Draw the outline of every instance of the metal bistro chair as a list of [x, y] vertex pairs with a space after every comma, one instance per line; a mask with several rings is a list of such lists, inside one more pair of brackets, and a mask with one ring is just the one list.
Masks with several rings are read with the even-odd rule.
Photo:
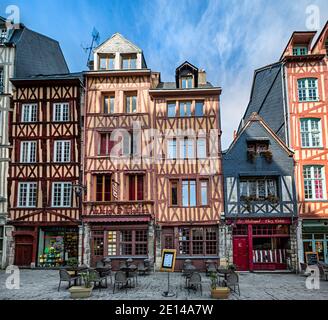
[[146, 267], [144, 262], [142, 261], [138, 263], [138, 270], [137, 268], [139, 275], [145, 275], [148, 269]]
[[68, 272], [68, 271], [64, 269], [60, 269], [59, 271], [60, 279], [58, 287], [58, 291], [60, 290], [61, 282], [68, 282], [69, 284], [68, 288], [70, 288], [72, 286], [72, 282], [76, 283], [75, 282], [77, 281], [80, 282], [81, 278], [78, 274], [78, 276], [71, 276]]
[[116, 285], [117, 285], [119, 289], [120, 287], [123, 288], [125, 287], [127, 294], [127, 288], [130, 283], [131, 285], [131, 283], [130, 279], [127, 278], [125, 273], [121, 271], [117, 271], [119, 272], [116, 272], [115, 277], [113, 289], [113, 295], [115, 292]]
[[301, 275], [305, 276], [309, 276], [311, 273], [307, 271], [307, 269], [308, 265], [305, 263], [300, 262], [301, 274]]
[[206, 276], [208, 276], [212, 273], [214, 273], [212, 272], [216, 273], [217, 269], [216, 263], [212, 261], [210, 261], [206, 263]]
[[322, 263], [318, 262], [318, 266], [320, 274], [320, 278], [326, 281], [328, 280], [328, 268], [323, 265]]
[[92, 280], [90, 281], [92, 282], [96, 285], [94, 286], [98, 286], [99, 290], [102, 288], [102, 283], [104, 280], [105, 286], [106, 289], [108, 287], [107, 276], [100, 276], [99, 272], [95, 271], [97, 270], [89, 270], [90, 275]]
[[199, 286], [201, 293], [202, 296], [202, 283], [201, 276], [198, 272], [194, 272], [190, 277], [188, 287], [188, 294], [190, 293], [190, 289], [195, 289], [193, 290], [197, 291]]
[[236, 288], [238, 288], [238, 295], [240, 296], [239, 278], [238, 274], [236, 272], [232, 272], [228, 274], [227, 273], [227, 277], [225, 281], [224, 279], [223, 282], [225, 285], [236, 293], [237, 293]]

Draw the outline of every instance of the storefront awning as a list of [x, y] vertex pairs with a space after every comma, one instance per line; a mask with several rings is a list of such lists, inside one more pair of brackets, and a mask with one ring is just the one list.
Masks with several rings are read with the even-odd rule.
[[141, 216], [117, 217], [109, 216], [111, 217], [105, 216], [98, 217], [92, 216], [89, 217], [84, 217], [83, 220], [84, 222], [95, 223], [111, 223], [130, 222], [148, 222], [152, 219], [151, 218], [150, 216], [139, 217]]

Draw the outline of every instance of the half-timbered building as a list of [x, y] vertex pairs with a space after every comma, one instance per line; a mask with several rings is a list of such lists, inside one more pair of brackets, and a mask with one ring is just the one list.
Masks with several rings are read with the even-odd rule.
[[294, 221], [297, 215], [295, 188], [293, 173], [294, 169], [293, 153], [263, 120], [259, 115], [253, 113], [245, 123], [229, 148], [223, 153], [223, 169], [225, 182], [224, 186], [225, 200], [225, 214], [226, 224], [230, 226], [229, 230], [232, 234], [232, 244], [227, 247], [232, 247], [233, 261], [239, 270], [277, 270], [286, 269], [295, 270], [297, 266], [297, 251], [295, 225]]
[[141, 153], [146, 150], [145, 139], [146, 133], [152, 126], [151, 102], [149, 96], [149, 89], [156, 86], [158, 74], [148, 69], [141, 49], [117, 33], [94, 50], [93, 69], [85, 73], [86, 99], [84, 117], [84, 161], [83, 174], [86, 191], [83, 208], [84, 235], [83, 250], [83, 262], [93, 265], [99, 260], [105, 257], [111, 257], [113, 268], [118, 268], [120, 262], [130, 257], [136, 261], [142, 259], [154, 259], [154, 197], [156, 182], [156, 178], [152, 162], [146, 157], [141, 157]]
[[7, 186], [8, 168], [10, 159], [9, 126], [9, 115], [11, 111], [12, 87], [10, 79], [14, 77], [25, 77], [37, 74], [64, 73], [69, 72], [59, 45], [56, 41], [29, 29], [22, 24], [15, 25], [14, 28], [7, 29], [6, 20], [0, 16], [0, 267], [8, 265], [10, 258], [5, 254], [10, 251], [12, 233], [12, 229], [10, 225], [6, 225], [6, 221], [8, 216], [8, 190]]
[[[219, 99], [221, 92], [221, 88], [212, 86], [206, 79], [206, 73], [186, 61], [176, 69], [175, 82], [164, 82], [160, 81], [157, 87], [149, 91], [153, 102], [152, 106], [153, 123], [157, 133], [156, 164], [156, 182], [154, 186], [155, 198], [156, 234], [156, 252], [159, 259], [162, 249], [177, 249], [176, 270], [182, 270], [185, 259], [189, 259], [200, 269], [205, 269], [206, 261], [210, 259], [219, 262], [219, 258], [225, 256], [223, 238], [224, 232], [220, 236], [220, 218], [223, 211], [223, 200], [220, 137], [221, 137]], [[220, 248], [219, 237], [223, 246]]]
[[295, 176], [299, 217], [298, 224], [299, 262], [305, 261], [305, 252], [316, 252], [321, 261], [328, 262], [328, 215], [327, 167], [328, 141], [327, 78], [328, 22], [320, 33], [313, 45], [312, 43], [317, 33], [311, 31], [297, 32], [293, 33], [281, 57], [279, 62], [265, 67], [255, 71], [252, 93], [252, 98], [244, 116], [244, 121], [253, 112], [259, 113], [266, 122], [274, 131], [294, 152], [295, 166]]
[[82, 81], [81, 73], [60, 75], [36, 76], [24, 78], [17, 78], [10, 80], [14, 86], [13, 101], [13, 110], [10, 122], [11, 161], [9, 172], [9, 215], [8, 224], [13, 227], [11, 249], [9, 253], [10, 263], [19, 266], [58, 267], [65, 264], [71, 259], [78, 259], [78, 248], [79, 226], [81, 203], [80, 173], [81, 169], [81, 103]]

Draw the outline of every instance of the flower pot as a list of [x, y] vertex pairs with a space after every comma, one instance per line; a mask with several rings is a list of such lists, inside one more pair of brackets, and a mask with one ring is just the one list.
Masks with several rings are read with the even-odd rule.
[[211, 289], [211, 297], [214, 299], [228, 299], [230, 293], [230, 289], [226, 287], [218, 287], [214, 289]]
[[71, 294], [71, 298], [75, 299], [86, 298], [90, 297], [91, 295], [92, 289], [93, 291], [93, 286], [89, 288], [87, 288], [83, 286], [72, 286], [69, 290], [69, 291]]

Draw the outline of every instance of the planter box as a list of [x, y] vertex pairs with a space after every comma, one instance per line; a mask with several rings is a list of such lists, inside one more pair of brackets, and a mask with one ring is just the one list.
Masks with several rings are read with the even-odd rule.
[[230, 293], [230, 289], [226, 287], [219, 287], [215, 289], [211, 289], [211, 297], [214, 299], [228, 299]]
[[93, 287], [87, 288], [83, 286], [72, 286], [69, 290], [69, 291], [71, 294], [71, 298], [76, 299], [87, 298], [91, 296], [91, 293], [93, 289]]

